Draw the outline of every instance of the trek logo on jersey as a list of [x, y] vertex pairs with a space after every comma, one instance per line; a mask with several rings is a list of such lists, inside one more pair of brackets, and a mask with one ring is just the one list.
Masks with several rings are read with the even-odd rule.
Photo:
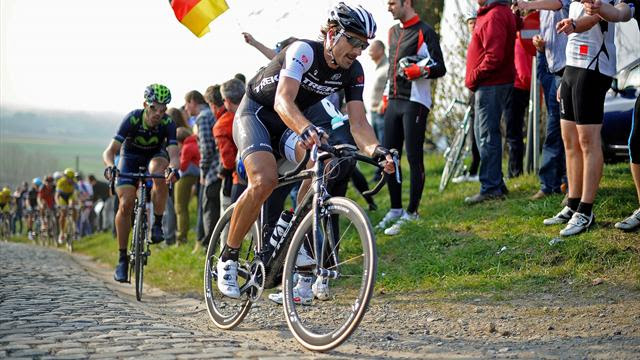
[[279, 76], [278, 74], [275, 75], [265, 78], [264, 77], [258, 85], [254, 87], [254, 91], [257, 93], [261, 91], [262, 88], [268, 85], [273, 84], [278, 82]]
[[305, 77], [304, 77], [302, 81], [302, 86], [318, 94], [327, 96], [330, 95], [339, 89], [339, 87], [334, 87], [322, 85], [312, 82], [309, 78]]

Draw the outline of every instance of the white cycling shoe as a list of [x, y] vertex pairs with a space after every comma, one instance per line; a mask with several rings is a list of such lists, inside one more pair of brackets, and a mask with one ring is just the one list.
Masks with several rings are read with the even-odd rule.
[[223, 295], [232, 298], [236, 298], [236, 299], [240, 297], [240, 291], [238, 285], [237, 278], [238, 266], [238, 262], [231, 260], [227, 260], [225, 263], [219, 260], [216, 266], [217, 270], [217, 282], [218, 288]]
[[[298, 276], [298, 280], [296, 285], [293, 289], [293, 300], [295, 304], [308, 306], [312, 303], [314, 296], [312, 289], [313, 277]], [[282, 304], [284, 298], [283, 291], [273, 294], [269, 294], [268, 299], [278, 304]]]
[[312, 286], [312, 290], [313, 294], [318, 300], [325, 301], [330, 300], [330, 297], [328, 281], [330, 279], [319, 276], [316, 279], [316, 280]]
[[298, 255], [296, 259], [296, 266], [299, 267], [306, 267], [311, 266], [316, 264], [315, 259], [309, 255], [307, 251], [304, 246], [301, 246], [298, 252]]

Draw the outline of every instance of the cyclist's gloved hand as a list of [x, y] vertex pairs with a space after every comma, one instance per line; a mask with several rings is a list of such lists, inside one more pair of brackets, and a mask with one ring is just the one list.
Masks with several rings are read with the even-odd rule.
[[429, 76], [430, 72], [430, 67], [428, 66], [421, 66], [417, 64], [414, 63], [405, 67], [403, 70], [405, 77], [409, 80], [413, 80], [421, 78], [426, 78]]
[[301, 132], [300, 137], [302, 144], [305, 149], [311, 149], [315, 145], [321, 146], [323, 140], [327, 140], [328, 136], [324, 130], [320, 128], [318, 128], [312, 124], [310, 124]]
[[380, 145], [377, 145], [372, 156], [376, 161], [380, 162], [384, 162], [384, 166], [383, 171], [388, 174], [391, 174], [395, 172], [395, 163], [391, 151]]
[[168, 167], [165, 171], [165, 175], [167, 183], [175, 182], [179, 180], [180, 179], [180, 175], [178, 169], [172, 167]]
[[115, 177], [118, 175], [118, 170], [116, 166], [109, 166], [105, 168], [104, 172], [104, 176], [106, 180], [110, 181]]

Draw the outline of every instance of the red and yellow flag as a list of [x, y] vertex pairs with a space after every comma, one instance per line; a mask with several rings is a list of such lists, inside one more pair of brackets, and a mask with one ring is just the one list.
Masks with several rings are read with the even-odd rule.
[[170, 3], [178, 20], [192, 32], [197, 36], [201, 37], [209, 31], [209, 23], [228, 9], [228, 6], [225, 0], [170, 0]]

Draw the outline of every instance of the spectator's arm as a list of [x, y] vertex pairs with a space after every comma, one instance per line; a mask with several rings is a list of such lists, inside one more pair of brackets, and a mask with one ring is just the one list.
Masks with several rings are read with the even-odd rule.
[[223, 136], [216, 136], [215, 138], [219, 149], [221, 161], [220, 166], [221, 173], [226, 172], [222, 170], [225, 170], [231, 172], [235, 169], [235, 157], [237, 153], [236, 147], [231, 137], [222, 135]]
[[603, 20], [611, 22], [625, 22], [630, 20], [632, 16], [632, 12], [630, 8], [627, 3], [621, 2], [615, 5], [615, 6], [609, 3], [603, 2], [600, 0], [596, 0], [592, 2], [583, 1], [584, 8], [587, 15], [599, 15]]
[[562, 8], [563, 4], [560, 0], [542, 0], [528, 1], [518, 0], [517, 5], [520, 10], [549, 10], [556, 11]]
[[567, 18], [560, 21], [556, 24], [556, 29], [558, 33], [563, 32], [568, 35], [572, 33], [579, 33], [587, 31], [597, 24], [601, 19], [599, 16], [591, 16], [587, 15], [576, 19]]
[[274, 58], [276, 54], [275, 50], [271, 49], [267, 47], [259, 41], [255, 40], [251, 34], [246, 32], [241, 33], [243, 34], [245, 42], [255, 48], [259, 51], [266, 57], [270, 60]]
[[198, 128], [199, 128], [198, 135], [198, 143], [201, 157], [200, 161], [201, 177], [203, 179], [209, 171], [214, 158], [214, 141], [211, 129], [212, 128], [211, 123], [208, 118], [203, 116], [199, 116], [197, 120]]

